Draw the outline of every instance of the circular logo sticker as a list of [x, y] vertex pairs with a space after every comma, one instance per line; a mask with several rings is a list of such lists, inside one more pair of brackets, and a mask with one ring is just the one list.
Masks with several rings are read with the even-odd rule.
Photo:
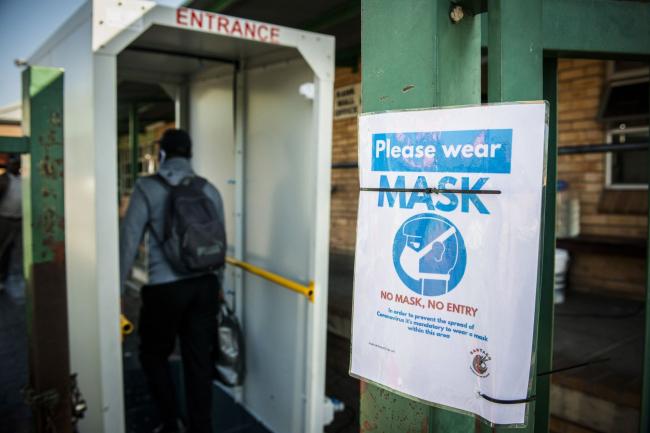
[[415, 293], [426, 296], [438, 296], [449, 292], [455, 288], [463, 277], [466, 267], [466, 252], [463, 237], [455, 225], [447, 219], [439, 215], [430, 213], [426, 213], [413, 216], [406, 220], [396, 232], [393, 247], [393, 262], [397, 273], [403, 283]]

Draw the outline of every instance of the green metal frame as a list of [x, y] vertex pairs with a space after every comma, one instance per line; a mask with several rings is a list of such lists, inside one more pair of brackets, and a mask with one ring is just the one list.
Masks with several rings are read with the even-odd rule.
[[0, 136], [0, 149], [4, 149], [1, 151], [8, 153], [25, 153], [29, 152], [29, 137], [8, 137]]
[[[468, 16], [457, 24], [453, 24], [449, 18], [450, 3], [445, 1], [418, 0], [396, 2], [391, 0], [363, 0], [362, 5], [362, 89], [363, 111], [368, 112], [396, 109], [418, 108], [447, 105], [480, 104], [481, 39], [480, 16]], [[425, 405], [394, 394], [370, 384], [361, 383], [360, 416], [361, 431], [394, 432], [418, 431], [463, 432], [474, 431], [477, 425], [473, 417]]]
[[69, 355], [65, 264], [63, 125], [63, 70], [54, 68], [30, 67], [23, 72], [23, 130], [26, 136], [17, 138], [0, 137], [0, 152], [23, 153], [23, 223], [24, 269], [26, 279], [30, 377], [29, 387], [33, 396], [57, 395], [52, 408], [42, 404], [33, 404], [35, 431], [49, 431], [52, 426], [59, 433], [72, 433], [71, 419]]
[[[479, 0], [461, 0], [453, 2], [466, 8], [465, 18], [455, 25], [451, 24], [449, 13], [452, 2], [446, 0], [411, 0], [396, 2], [389, 0], [362, 0], [362, 98], [364, 112], [478, 103], [480, 96], [480, 48], [488, 48], [488, 100], [492, 102], [547, 99], [550, 109], [546, 183], [544, 191], [540, 278], [537, 299], [534, 345], [535, 356], [531, 394], [536, 395], [536, 401], [530, 405], [527, 427], [522, 431], [543, 432], [549, 431], [550, 376], [537, 377], [537, 373], [552, 370], [554, 257], [555, 247], [555, 205], [557, 161], [557, 56], [637, 58], [650, 58], [650, 4], [607, 0], [487, 0], [488, 14], [473, 15], [467, 11], [486, 11], [486, 2]], [[361, 383], [361, 431], [399, 432], [408, 431], [490, 431], [489, 427], [468, 416], [427, 406], [404, 398], [369, 384]], [[646, 312], [646, 337], [641, 432], [650, 431], [650, 313]], [[646, 302], [650, 306], [650, 270], [649, 266]], [[498, 427], [491, 430], [502, 431], [511, 429]]]
[[[650, 261], [650, 205], [648, 212], [648, 249], [646, 267], [645, 320], [645, 331], [643, 369], [642, 396], [641, 403], [640, 433], [650, 432], [650, 312], [647, 310], [650, 305], [650, 263], [647, 262]], [[648, 189], [649, 199], [648, 203], [650, 203], [650, 186]], [[650, 122], [650, 112], [647, 120]], [[649, 175], [650, 173], [650, 160], [649, 162]], [[648, 97], [650, 102], [650, 91]]]
[[[647, 24], [650, 20], [650, 4], [633, 1], [603, 0], [542, 0], [543, 49], [546, 55], [563, 57], [622, 58], [647, 59], [650, 55], [650, 32]], [[487, 24], [482, 27], [482, 45], [485, 49], [488, 45]], [[482, 14], [483, 24], [487, 23], [489, 14]], [[464, 0], [457, 3], [472, 3], [474, 0]]]
[[[543, 98], [542, 0], [488, 0], [488, 101], [493, 102], [539, 100]], [[554, 251], [555, 237], [555, 181], [551, 182], [549, 178], [555, 179], [556, 161], [555, 152], [550, 151], [547, 156], [547, 181], [544, 189], [543, 204], [540, 282], [537, 289], [536, 304], [535, 332], [533, 342], [533, 352], [536, 359], [531, 368], [532, 380], [531, 395], [536, 395], [536, 400], [529, 404], [527, 425], [523, 431], [548, 431], [550, 387], [539, 387], [536, 375], [540, 368], [540, 358], [549, 364], [552, 357], [552, 339], [546, 336], [547, 323], [542, 324], [542, 319], [548, 322], [553, 315]], [[498, 431], [510, 430], [499, 426]]]
[[[539, 295], [539, 311], [537, 331], [537, 347], [549, 349], [538, 351], [536, 359], [537, 365], [537, 372], [547, 372], [552, 370], [553, 350], [554, 315], [554, 269], [556, 242], [555, 229], [556, 199], [557, 171], [557, 103], [558, 99], [557, 90], [557, 58], [545, 58], [543, 62], [543, 97], [549, 104], [549, 119], [546, 178], [546, 185], [544, 194], [545, 224], [543, 228], [542, 261], [542, 283]], [[535, 432], [549, 432], [550, 412], [550, 395], [551, 375], [537, 376], [536, 391], [537, 396], [536, 405]]]

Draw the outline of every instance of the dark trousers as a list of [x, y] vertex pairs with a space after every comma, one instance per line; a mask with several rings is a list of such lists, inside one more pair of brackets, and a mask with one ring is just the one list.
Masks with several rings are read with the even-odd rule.
[[194, 433], [212, 433], [211, 405], [212, 401], [212, 367], [211, 348], [218, 304], [219, 279], [211, 274], [170, 283], [144, 286], [141, 293], [142, 303], [139, 326], [140, 342], [140, 360], [147, 379], [152, 397], [159, 410], [163, 423], [169, 427], [175, 426], [178, 415], [176, 399], [168, 359], [174, 349], [176, 337], [179, 337], [184, 372], [185, 390], [189, 432]]

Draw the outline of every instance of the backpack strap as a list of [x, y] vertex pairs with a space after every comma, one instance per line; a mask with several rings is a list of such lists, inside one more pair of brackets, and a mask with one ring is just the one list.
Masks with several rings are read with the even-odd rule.
[[197, 188], [202, 190], [207, 183], [207, 181], [205, 178], [198, 176], [194, 175], [192, 180], [195, 184]]
[[161, 184], [168, 192], [172, 187], [164, 177], [163, 177], [159, 172], [152, 176], [150, 176]]
[[[141, 188], [145, 200], [149, 215], [149, 220], [146, 225], [149, 229], [158, 244], [162, 247], [164, 239], [159, 236], [155, 229], [150, 222], [152, 213], [152, 209], [148, 195], [144, 188]], [[169, 192], [171, 187], [165, 179], [165, 178], [158, 173], [149, 177], [156, 180], [160, 184]]]

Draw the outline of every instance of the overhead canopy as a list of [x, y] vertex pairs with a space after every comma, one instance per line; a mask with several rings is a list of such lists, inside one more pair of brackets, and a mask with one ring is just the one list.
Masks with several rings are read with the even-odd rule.
[[215, 38], [213, 34], [177, 28], [172, 28], [160, 25], [155, 25], [147, 30], [127, 47], [119, 56], [120, 64], [128, 65], [129, 69], [144, 71], [182, 76], [194, 73], [206, 63], [236, 64], [241, 61], [245, 61], [247, 65], [252, 67], [278, 60], [294, 58], [299, 55], [296, 49], [266, 43], [234, 38]]

